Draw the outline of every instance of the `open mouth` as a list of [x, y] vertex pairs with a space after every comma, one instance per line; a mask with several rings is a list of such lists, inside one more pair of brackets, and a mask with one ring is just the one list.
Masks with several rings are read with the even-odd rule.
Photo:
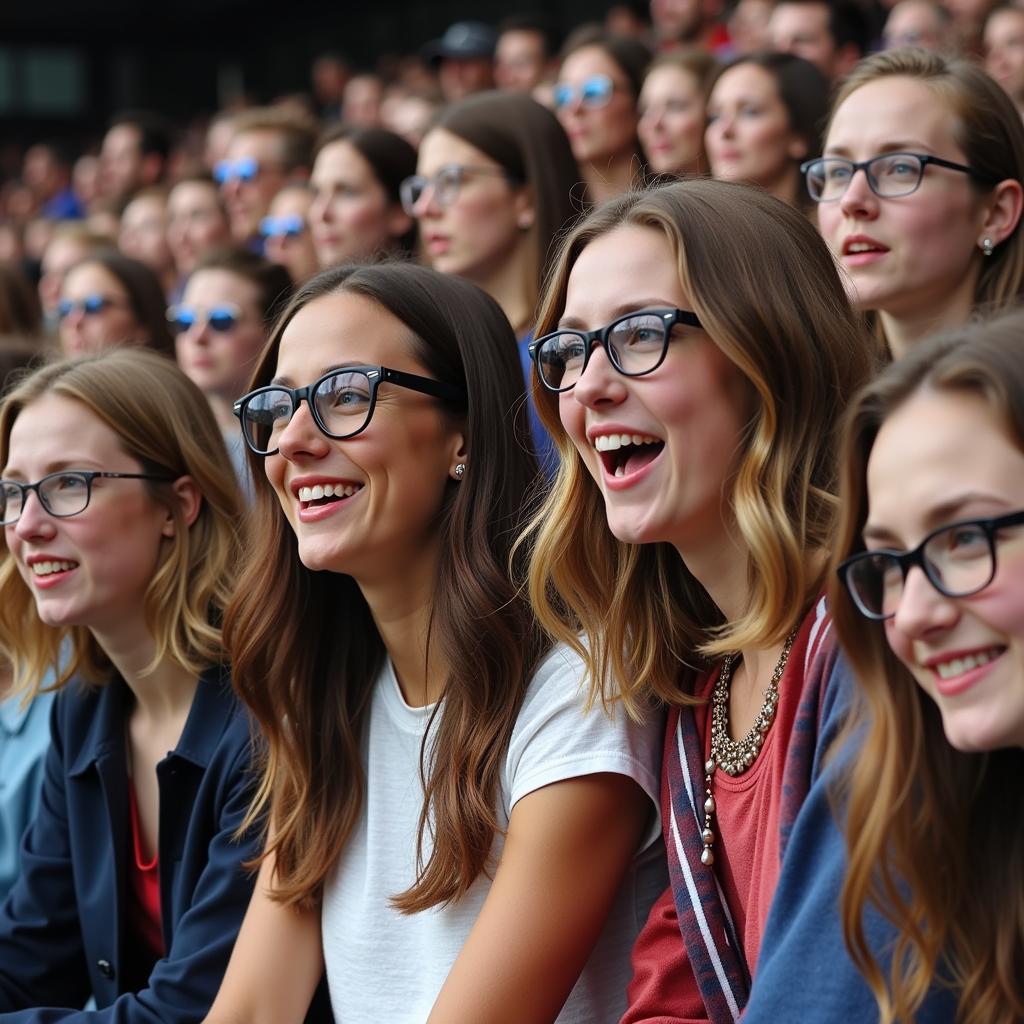
[[338, 502], [350, 497], [363, 488], [362, 484], [340, 484], [318, 484], [311, 487], [307, 486], [298, 488], [298, 498], [302, 509], [321, 507]]
[[868, 253], [884, 253], [889, 251], [887, 247], [879, 243], [864, 241], [856, 241], [844, 243], [843, 250], [843, 255], [860, 255]]
[[664, 441], [650, 435], [628, 434], [613, 434], [594, 437], [594, 446], [598, 453], [607, 474], [617, 478], [624, 477], [637, 472], [655, 460], [664, 448]]
[[34, 576], [39, 577], [44, 577], [51, 576], [58, 573], [66, 572], [78, 567], [78, 562], [59, 560], [35, 562], [31, 566], [31, 570]]

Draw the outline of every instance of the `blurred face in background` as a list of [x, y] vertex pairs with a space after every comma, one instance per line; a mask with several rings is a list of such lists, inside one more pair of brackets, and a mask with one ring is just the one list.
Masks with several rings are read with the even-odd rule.
[[412, 227], [412, 220], [397, 203], [393, 204], [371, 165], [355, 146], [343, 139], [325, 145], [316, 156], [310, 182], [314, 195], [308, 213], [314, 247], [321, 267], [354, 260], [364, 260], [394, 245]]
[[59, 302], [67, 307], [60, 318], [60, 342], [64, 353], [69, 356], [88, 354], [124, 344], [143, 344], [146, 339], [145, 329], [134, 312], [127, 290], [117, 277], [100, 263], [86, 262], [73, 267], [65, 276]]
[[270, 202], [285, 183], [287, 175], [283, 163], [283, 142], [277, 132], [263, 129], [243, 132], [235, 135], [228, 147], [226, 160], [238, 167], [240, 161], [254, 161], [255, 173], [248, 179], [233, 172], [221, 187], [230, 220], [232, 234], [236, 242], [245, 244], [257, 236], [261, 219], [266, 215]]
[[1024, 9], [1007, 8], [993, 12], [986, 22], [984, 33], [985, 71], [995, 79], [1018, 107], [1024, 107]]
[[704, 166], [703, 152], [706, 111], [704, 94], [695, 76], [684, 68], [664, 64], [651, 70], [645, 79], [640, 95], [638, 133], [651, 169], [656, 173], [699, 174]]
[[173, 188], [169, 196], [167, 237], [178, 274], [184, 276], [191, 272], [200, 258], [213, 248], [230, 243], [231, 234], [227, 215], [216, 185], [209, 181], [184, 181]]
[[502, 33], [498, 40], [495, 57], [495, 82], [499, 89], [529, 93], [548, 78], [549, 66], [544, 35], [541, 31], [526, 29], [511, 29]]
[[319, 265], [312, 239], [309, 221], [309, 212], [313, 197], [311, 190], [304, 184], [284, 188], [271, 203], [268, 214], [261, 224], [261, 233], [264, 239], [265, 254], [268, 259], [285, 267], [295, 284], [305, 281], [317, 271]]
[[167, 204], [162, 195], [141, 195], [129, 203], [122, 213], [118, 243], [122, 252], [150, 266], [161, 280], [165, 281], [173, 271], [173, 258], [167, 242]]

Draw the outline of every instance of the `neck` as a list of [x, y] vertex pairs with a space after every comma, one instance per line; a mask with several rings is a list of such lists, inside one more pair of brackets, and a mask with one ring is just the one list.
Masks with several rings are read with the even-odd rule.
[[540, 269], [531, 268], [528, 249], [533, 243], [533, 233], [524, 231], [518, 238], [515, 251], [492, 272], [474, 281], [499, 304], [512, 326], [517, 337], [521, 337], [533, 325], [536, 302], [536, 280]]
[[634, 164], [637, 157], [632, 150], [627, 153], [583, 165], [581, 169], [587, 186], [590, 201], [596, 206], [628, 191], [634, 186]]
[[435, 635], [428, 651], [428, 636], [437, 578], [437, 556], [421, 560], [408, 571], [389, 579], [370, 582], [359, 581], [359, 587], [367, 603], [393, 666], [405, 702], [415, 708], [435, 703], [441, 697], [447, 669]]
[[891, 314], [880, 310], [878, 314], [889, 348], [894, 359], [899, 359], [906, 355], [914, 345], [925, 337], [938, 331], [963, 326], [969, 319], [972, 311], [975, 279], [972, 275], [969, 289], [961, 289], [942, 306], [937, 308], [933, 305], [926, 310], [900, 315]]
[[207, 392], [205, 396], [214, 414], [215, 419], [222, 432], [226, 434], [234, 434], [238, 429], [238, 421], [233, 412], [233, 399], [216, 393]]
[[763, 182], [763, 187], [770, 194], [791, 206], [799, 207], [798, 198], [801, 181], [797, 165], [789, 163], [775, 180]]
[[198, 684], [196, 676], [167, 657], [160, 661], [153, 671], [146, 671], [152, 662], [155, 652], [155, 642], [148, 632], [143, 636], [130, 637], [124, 633], [100, 635], [95, 630], [92, 634], [136, 698], [136, 713], [153, 721], [179, 720], [188, 713]]

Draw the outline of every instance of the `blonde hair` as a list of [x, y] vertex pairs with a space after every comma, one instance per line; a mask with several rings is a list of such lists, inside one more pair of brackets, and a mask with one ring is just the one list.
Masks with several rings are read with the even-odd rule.
[[542, 301], [538, 336], [553, 330], [564, 308], [569, 275], [587, 244], [623, 225], [643, 226], [664, 235], [672, 248], [681, 286], [711, 339], [746, 378], [748, 420], [729, 499], [738, 530], [749, 551], [749, 599], [742, 615], [728, 623], [670, 544], [631, 545], [616, 540], [608, 528], [601, 494], [559, 421], [556, 398], [534, 379], [533, 392], [541, 418], [561, 451], [560, 467], [549, 498], [530, 526], [536, 536], [528, 586], [540, 621], [554, 636], [574, 647], [588, 663], [593, 694], [607, 697], [614, 679], [627, 707], [634, 713], [651, 694], [670, 703], [685, 700], [679, 688], [679, 668], [695, 655], [714, 656], [742, 647], [777, 644], [790, 632], [823, 586], [824, 553], [830, 546], [835, 516], [834, 442], [838, 412], [875, 367], [874, 346], [848, 302], [830, 253], [807, 219], [786, 204], [750, 187], [714, 180], [689, 180], [623, 196], [600, 207], [567, 236]]
[[[843, 791], [849, 859], [840, 902], [843, 930], [851, 956], [875, 995], [881, 1024], [910, 1024], [934, 984], [952, 989], [958, 1000], [956, 1020], [962, 1024], [1010, 1024], [1024, 1019], [1024, 817], [1024, 753], [1018, 749], [969, 754], [953, 748], [946, 739], [938, 709], [889, 647], [883, 625], [861, 616], [833, 571], [829, 597], [837, 632], [858, 682], [858, 698], [847, 729], [857, 744], [857, 754]], [[861, 533], [868, 514], [867, 463], [880, 427], [904, 403], [922, 390], [973, 395], [984, 401], [1007, 436], [1024, 451], [1024, 368], [1019, 351], [1024, 313], [1016, 311], [985, 324], [971, 326], [921, 345], [866, 387], [850, 405], [841, 448], [841, 510], [832, 568], [863, 547]], [[863, 916], [870, 903], [897, 927], [888, 979], [865, 937]]]
[[[242, 558], [237, 485], [218, 426], [202, 393], [167, 357], [146, 350], [121, 348], [81, 359], [59, 361], [36, 370], [8, 393], [0, 407], [0, 466], [7, 463], [12, 427], [23, 409], [45, 395], [56, 395], [81, 403], [117, 434], [124, 452], [141, 464], [142, 471], [177, 478], [188, 474], [203, 496], [198, 516], [189, 527], [167, 481], [145, 481], [151, 497], [171, 510], [175, 518], [174, 538], [166, 540], [144, 600], [145, 621], [156, 643], [151, 671], [166, 658], [194, 674], [224, 658], [219, 619], [232, 593], [235, 571]], [[75, 675], [97, 684], [109, 678], [110, 662], [87, 628], [79, 626], [56, 628], [39, 621], [33, 598], [5, 544], [0, 549], [0, 650], [15, 666], [14, 690], [29, 697], [39, 692], [49, 669], [57, 670], [55, 689], [64, 685]]]

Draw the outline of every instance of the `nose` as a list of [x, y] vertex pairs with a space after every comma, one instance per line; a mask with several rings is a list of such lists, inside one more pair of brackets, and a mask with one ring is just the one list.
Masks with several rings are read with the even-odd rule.
[[308, 212], [308, 218], [310, 225], [327, 222], [329, 215], [329, 205], [327, 196], [324, 192], [316, 191]]
[[300, 401], [297, 409], [278, 437], [278, 447], [280, 455], [290, 462], [297, 463], [323, 458], [330, 451], [330, 440], [319, 429], [313, 419], [308, 401]]
[[615, 369], [602, 345], [595, 345], [584, 370], [569, 394], [580, 404], [588, 408], [605, 408], [619, 404], [625, 399], [628, 391], [627, 379]]
[[30, 491], [27, 496], [19, 519], [13, 526], [14, 534], [19, 540], [26, 541], [37, 539], [52, 539], [56, 531], [54, 519], [43, 507], [35, 491]]
[[846, 190], [839, 201], [840, 209], [848, 216], [861, 219], [870, 219], [877, 215], [878, 209], [878, 198], [870, 187], [865, 169], [861, 168], [854, 171], [847, 186]]
[[417, 218], [431, 215], [435, 216], [440, 213], [441, 207], [437, 200], [437, 191], [433, 182], [427, 182], [413, 205], [413, 216]]
[[959, 610], [956, 600], [940, 593], [928, 579], [920, 567], [912, 566], [908, 572], [892, 623], [893, 627], [910, 639], [922, 639], [937, 631], [947, 630], [957, 623]]

